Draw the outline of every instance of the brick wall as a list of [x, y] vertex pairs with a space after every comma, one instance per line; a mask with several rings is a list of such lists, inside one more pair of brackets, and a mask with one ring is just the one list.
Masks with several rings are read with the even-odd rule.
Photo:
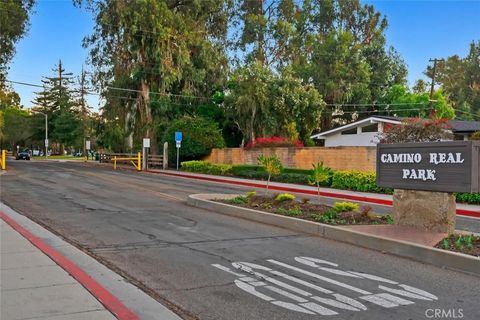
[[267, 155], [276, 154], [279, 158], [285, 167], [300, 168], [310, 169], [313, 163], [323, 161], [325, 165], [335, 170], [350, 170], [375, 171], [376, 147], [310, 147], [308, 148], [263, 148], [246, 150], [241, 148], [235, 148], [213, 149], [210, 155], [202, 159], [214, 163], [239, 164], [258, 164], [257, 159], [261, 154]]

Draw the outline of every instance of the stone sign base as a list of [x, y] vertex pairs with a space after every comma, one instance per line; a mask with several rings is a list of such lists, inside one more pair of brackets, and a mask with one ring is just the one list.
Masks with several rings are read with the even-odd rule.
[[456, 206], [455, 197], [452, 193], [409, 190], [395, 189], [393, 196], [393, 214], [394, 224], [414, 227], [444, 233], [453, 233], [455, 229]]

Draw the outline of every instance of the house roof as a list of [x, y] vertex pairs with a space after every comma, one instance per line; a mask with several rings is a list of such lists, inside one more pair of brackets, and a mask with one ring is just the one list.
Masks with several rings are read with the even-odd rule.
[[[359, 126], [366, 123], [379, 123], [379, 122], [395, 124], [400, 124], [404, 117], [384, 116], [372, 116], [340, 127], [316, 134], [311, 136], [312, 139], [322, 139], [331, 134], [351, 128]], [[480, 121], [449, 120], [448, 124], [453, 133], [471, 133], [476, 131], [480, 131]]]
[[373, 116], [373, 117], [366, 118], [340, 127], [323, 132], [313, 135], [309, 138], [314, 139], [321, 139], [327, 136], [336, 132], [355, 127], [357, 127], [360, 125], [368, 123], [379, 123], [379, 122], [395, 124], [399, 124], [401, 123], [401, 119], [394, 117], [377, 116]]

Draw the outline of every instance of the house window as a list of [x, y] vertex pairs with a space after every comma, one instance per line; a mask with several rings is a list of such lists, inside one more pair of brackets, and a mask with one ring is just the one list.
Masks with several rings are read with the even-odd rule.
[[455, 134], [454, 136], [454, 140], [458, 141], [456, 140], [462, 141], [464, 140], [464, 136], [463, 135]]
[[341, 132], [342, 135], [348, 135], [357, 134], [357, 128], [355, 127], [356, 128], [346, 130]]
[[370, 132], [378, 132], [378, 123], [376, 123], [374, 124], [368, 125], [361, 128], [363, 133]]

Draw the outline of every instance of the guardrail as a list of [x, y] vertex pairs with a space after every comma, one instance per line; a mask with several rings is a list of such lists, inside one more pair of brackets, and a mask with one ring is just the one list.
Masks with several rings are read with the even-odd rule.
[[99, 154], [99, 162], [102, 163], [113, 163], [114, 167], [114, 171], [115, 169], [116, 171], [117, 163], [128, 164], [132, 163], [134, 167], [139, 171], [141, 171], [142, 167], [141, 166], [141, 154], [139, 151], [137, 154], [127, 153], [108, 153], [110, 154], [103, 153]]

